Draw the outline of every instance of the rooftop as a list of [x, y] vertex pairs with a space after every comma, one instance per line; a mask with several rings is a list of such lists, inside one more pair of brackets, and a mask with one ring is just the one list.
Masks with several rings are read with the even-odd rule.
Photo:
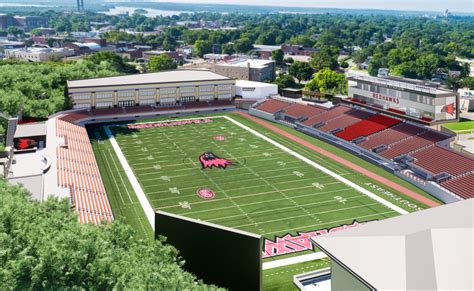
[[236, 80], [236, 86], [243, 87], [256, 87], [254, 88], [261, 87], [274, 87], [278, 85], [274, 84], [261, 82], [250, 81], [244, 80]]
[[249, 66], [253, 68], [263, 68], [274, 62], [275, 61], [270, 60], [252, 59], [236, 59], [226, 62], [220, 63], [217, 65], [224, 65], [238, 67], [247, 67]]
[[168, 71], [153, 73], [128, 75], [112, 77], [97, 78], [89, 79], [68, 81], [68, 88], [96, 87], [107, 86], [135, 85], [169, 83], [188, 82], [204, 81], [217, 80], [230, 80], [230, 78], [205, 70], [175, 70], [173, 71]]
[[37, 123], [33, 123], [19, 124], [16, 129], [14, 137], [17, 138], [21, 138], [35, 136], [41, 136], [46, 135], [46, 123], [44, 122], [35, 122]]
[[439, 88], [437, 84], [431, 82], [427, 82], [420, 80], [404, 78], [396, 77], [376, 77], [356, 74], [348, 75], [348, 80], [359, 81], [364, 81], [385, 86], [390, 86], [403, 89], [407, 89], [422, 92], [434, 94], [438, 94], [455, 93], [447, 89]]
[[370, 222], [359, 227], [312, 238], [323, 251], [361, 279], [371, 285], [374, 289], [397, 290], [435, 290], [439, 289], [450, 290], [460, 289], [465, 290], [473, 290], [474, 284], [473, 274], [474, 216], [474, 199], [470, 199], [380, 221]]

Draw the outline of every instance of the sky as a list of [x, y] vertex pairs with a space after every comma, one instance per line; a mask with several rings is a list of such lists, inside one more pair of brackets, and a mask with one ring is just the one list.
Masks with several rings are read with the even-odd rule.
[[320, 1], [310, 0], [305, 1], [303, 0], [151, 0], [144, 0], [148, 2], [164, 2], [187, 3], [203, 3], [226, 4], [258, 5], [277, 6], [300, 7], [329, 8], [341, 8], [358, 9], [362, 8], [377, 9], [402, 10], [429, 11], [443, 11], [447, 9], [454, 12], [463, 12], [474, 13], [474, 0], [324, 0]]

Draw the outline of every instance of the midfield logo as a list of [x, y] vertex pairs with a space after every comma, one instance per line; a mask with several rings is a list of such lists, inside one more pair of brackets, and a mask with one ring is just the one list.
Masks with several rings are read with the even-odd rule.
[[199, 160], [203, 169], [207, 168], [211, 168], [212, 169], [214, 167], [224, 169], [231, 165], [236, 165], [236, 163], [230, 160], [216, 156], [214, 153], [210, 152], [205, 152], [199, 156]]
[[264, 258], [273, 257], [286, 254], [305, 251], [310, 250], [314, 250], [314, 246], [310, 238], [320, 235], [355, 227], [369, 222], [369, 221], [362, 222], [360, 223], [355, 219], [352, 224], [346, 224], [327, 229], [323, 229], [307, 232], [298, 232], [298, 235], [294, 236], [287, 234], [281, 237], [276, 237], [274, 241], [272, 240], [265, 239], [264, 244], [264, 250], [262, 256]]

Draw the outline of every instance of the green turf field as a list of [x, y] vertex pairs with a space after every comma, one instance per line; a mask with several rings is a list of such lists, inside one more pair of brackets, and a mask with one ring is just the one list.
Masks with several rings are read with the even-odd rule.
[[[361, 222], [399, 215], [395, 211], [361, 193], [256, 135], [224, 118], [214, 118], [208, 123], [139, 129], [130, 129], [125, 125], [109, 127], [112, 132], [148, 199], [154, 208], [203, 220], [263, 235], [272, 241], [277, 236], [305, 231], [312, 231], [351, 223], [355, 219]], [[112, 148], [98, 127], [95, 131], [102, 134], [103, 141], [96, 140], [93, 144], [108, 192], [114, 192], [111, 203], [117, 217], [122, 216], [144, 234], [151, 232], [128, 180]], [[233, 162], [224, 169], [216, 167], [203, 169], [198, 157], [207, 151]], [[324, 162], [324, 167], [341, 176], [348, 177], [354, 174], [339, 164]], [[198, 195], [200, 189], [211, 190], [214, 196], [211, 200], [206, 196], [209, 191], [200, 191], [206, 195]], [[313, 156], [312, 160], [322, 164], [323, 160]], [[359, 184], [364, 185], [365, 180], [361, 180]]]

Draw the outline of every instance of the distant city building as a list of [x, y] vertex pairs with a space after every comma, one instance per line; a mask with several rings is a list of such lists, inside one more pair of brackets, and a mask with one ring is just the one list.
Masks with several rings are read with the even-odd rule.
[[112, 77], [68, 81], [67, 85], [68, 93], [71, 99], [74, 108], [97, 108], [128, 107], [138, 105], [169, 106], [197, 101], [229, 100], [235, 96], [235, 80], [209, 71], [176, 70], [163, 72]]
[[74, 55], [74, 51], [69, 49], [59, 48], [46, 48], [31, 47], [27, 48], [6, 49], [4, 53], [6, 58], [17, 59], [34, 62], [38, 62], [49, 61], [53, 59], [61, 59], [65, 57], [72, 56]]
[[412, 79], [392, 77], [375, 77], [359, 75], [352, 75], [347, 78], [349, 82], [348, 91], [349, 98], [343, 100], [351, 103], [384, 111], [391, 114], [401, 115], [405, 118], [429, 124], [457, 120], [459, 117], [459, 95], [455, 92], [440, 87], [439, 84]]
[[6, 14], [0, 14], [0, 29], [5, 30], [11, 26], [20, 27], [28, 30], [41, 27], [48, 27], [48, 20], [46, 17], [38, 16], [14, 16]]
[[276, 66], [275, 61], [255, 59], [236, 59], [229, 61], [216, 64], [214, 68], [214, 72], [229, 77], [229, 78], [245, 80], [261, 82], [266, 81], [271, 81], [275, 79], [276, 73], [275, 74]]
[[179, 52], [173, 51], [154, 50], [149, 50], [151, 51], [143, 51], [143, 58], [147, 60], [149, 60], [150, 57], [155, 56], [166, 55], [178, 62], [183, 59], [182, 54], [181, 56]]
[[298, 45], [283, 44], [281, 47], [285, 55], [289, 55], [306, 56], [310, 56], [320, 50], [317, 48], [309, 48]]
[[70, 49], [74, 50], [74, 51], [76, 55], [81, 55], [89, 53], [91, 53], [99, 51], [114, 51], [115, 49], [111, 47], [103, 47], [100, 45], [94, 42], [84, 42], [86, 43], [78, 42], [71, 42], [73, 43], [68, 43], [64, 45], [64, 47]]
[[254, 49], [258, 54], [260, 58], [260, 59], [264, 59], [268, 60], [272, 58], [272, 52], [278, 50], [282, 48], [282, 46], [263, 45], [254, 45]]

